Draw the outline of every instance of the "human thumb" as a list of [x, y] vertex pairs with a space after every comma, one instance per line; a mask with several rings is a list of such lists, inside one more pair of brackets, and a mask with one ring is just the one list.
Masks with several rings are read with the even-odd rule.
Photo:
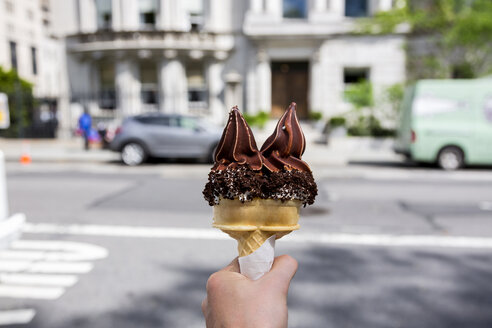
[[288, 255], [282, 255], [274, 259], [273, 265], [270, 271], [262, 278], [269, 284], [274, 284], [284, 292], [287, 293], [290, 283], [296, 272], [298, 267], [298, 263], [295, 259]]

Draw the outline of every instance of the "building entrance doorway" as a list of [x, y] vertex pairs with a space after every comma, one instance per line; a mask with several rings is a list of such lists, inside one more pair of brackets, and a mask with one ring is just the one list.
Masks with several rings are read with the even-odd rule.
[[291, 102], [297, 102], [297, 114], [300, 119], [308, 118], [308, 72], [309, 66], [308, 62], [272, 62], [272, 109], [271, 116], [276, 118], [280, 117]]

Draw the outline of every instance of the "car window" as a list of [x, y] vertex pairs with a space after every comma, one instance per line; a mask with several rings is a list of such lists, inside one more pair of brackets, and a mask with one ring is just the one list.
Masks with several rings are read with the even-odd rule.
[[488, 123], [492, 123], [492, 96], [488, 96], [485, 100], [484, 105], [484, 109], [483, 107], [485, 117]]
[[163, 126], [176, 126], [176, 119], [172, 117], [154, 116], [146, 116], [142, 117], [138, 117], [137, 119], [140, 123], [147, 124]]
[[198, 123], [196, 119], [188, 117], [181, 117], [180, 120], [180, 127], [190, 130], [194, 130], [198, 128]]

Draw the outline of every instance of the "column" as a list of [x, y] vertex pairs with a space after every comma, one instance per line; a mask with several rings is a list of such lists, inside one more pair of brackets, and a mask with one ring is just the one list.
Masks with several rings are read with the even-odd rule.
[[206, 29], [215, 32], [222, 32], [226, 31], [230, 28], [231, 20], [227, 18], [231, 15], [232, 9], [229, 1], [217, 0], [207, 0], [203, 2], [206, 7]]
[[330, 1], [330, 11], [334, 17], [345, 17], [345, 1], [341, 0], [336, 0], [338, 1]]
[[271, 72], [270, 61], [268, 56], [265, 50], [259, 50], [257, 56], [258, 61], [256, 69], [256, 73], [257, 97], [257, 111], [264, 111], [269, 112], [271, 109]]
[[93, 32], [97, 30], [97, 14], [95, 5], [95, 1], [79, 1], [80, 9], [80, 32], [85, 33], [89, 33]]
[[322, 12], [326, 10], [327, 2], [327, 0], [313, 0], [313, 4], [312, 6], [315, 11]]
[[188, 13], [183, 5], [183, 1], [174, 1], [176, 2], [171, 2], [173, 23], [172, 25], [174, 30], [181, 31], [188, 31], [191, 29], [191, 25], [189, 20]]
[[245, 94], [246, 98], [244, 111], [250, 114], [257, 112], [256, 103], [256, 97], [257, 99], [256, 92], [256, 68], [257, 62], [254, 54], [254, 50], [250, 50], [248, 57], [248, 64], [247, 68], [246, 77]]
[[159, 5], [159, 17], [158, 26], [159, 28], [164, 30], [171, 29], [172, 24], [171, 23], [171, 1], [167, 0], [160, 0]]
[[380, 0], [379, 3], [379, 8], [374, 8], [376, 12], [377, 11], [387, 11], [392, 9], [392, 0]]
[[122, 9], [120, 6], [120, 0], [113, 0], [111, 1], [112, 19], [112, 28], [113, 30], [118, 31], [122, 29]]
[[186, 113], [188, 110], [188, 103], [187, 84], [185, 66], [177, 59], [175, 51], [166, 51], [164, 58], [159, 65], [159, 77], [160, 99], [161, 108], [167, 113]]
[[139, 30], [139, 13], [138, 0], [121, 0], [121, 26], [122, 30]]
[[327, 0], [313, 0], [310, 7], [309, 8], [309, 13], [308, 18], [310, 22], [315, 22], [319, 23], [330, 20], [330, 14], [327, 7]]
[[323, 109], [322, 91], [323, 85], [322, 81], [323, 77], [321, 70], [320, 58], [319, 51], [316, 51], [313, 55], [311, 59], [310, 66], [310, 80], [309, 101], [311, 109], [315, 111], [322, 111]]
[[267, 0], [266, 3], [266, 10], [268, 14], [269, 17], [271, 17], [275, 20], [281, 20], [283, 16], [283, 4], [282, 0]]
[[140, 106], [141, 102], [140, 97], [140, 85], [138, 68], [135, 62], [125, 58], [117, 61], [116, 66], [115, 79], [115, 83], [117, 95], [117, 102], [120, 117], [125, 117], [140, 113]]
[[224, 68], [224, 62], [214, 59], [208, 64], [207, 75], [207, 81], [209, 92], [209, 106], [211, 114], [211, 118], [214, 122], [219, 123], [224, 123], [227, 116], [227, 111], [224, 104], [223, 99], [221, 99], [224, 89], [224, 82], [222, 76]]
[[250, 10], [254, 13], [261, 13], [263, 10], [263, 0], [250, 0]]

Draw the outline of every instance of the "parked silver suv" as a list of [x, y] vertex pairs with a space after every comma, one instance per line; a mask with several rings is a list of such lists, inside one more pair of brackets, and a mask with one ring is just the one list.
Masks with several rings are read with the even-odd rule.
[[168, 158], [195, 158], [212, 163], [215, 149], [221, 137], [222, 129], [201, 118], [174, 114], [156, 114], [147, 114], [130, 117], [125, 119], [120, 127], [116, 130], [114, 139], [110, 142], [110, 149], [114, 151], [121, 152], [121, 158], [124, 163], [128, 165], [138, 165], [144, 162], [149, 156], [153, 157]]

